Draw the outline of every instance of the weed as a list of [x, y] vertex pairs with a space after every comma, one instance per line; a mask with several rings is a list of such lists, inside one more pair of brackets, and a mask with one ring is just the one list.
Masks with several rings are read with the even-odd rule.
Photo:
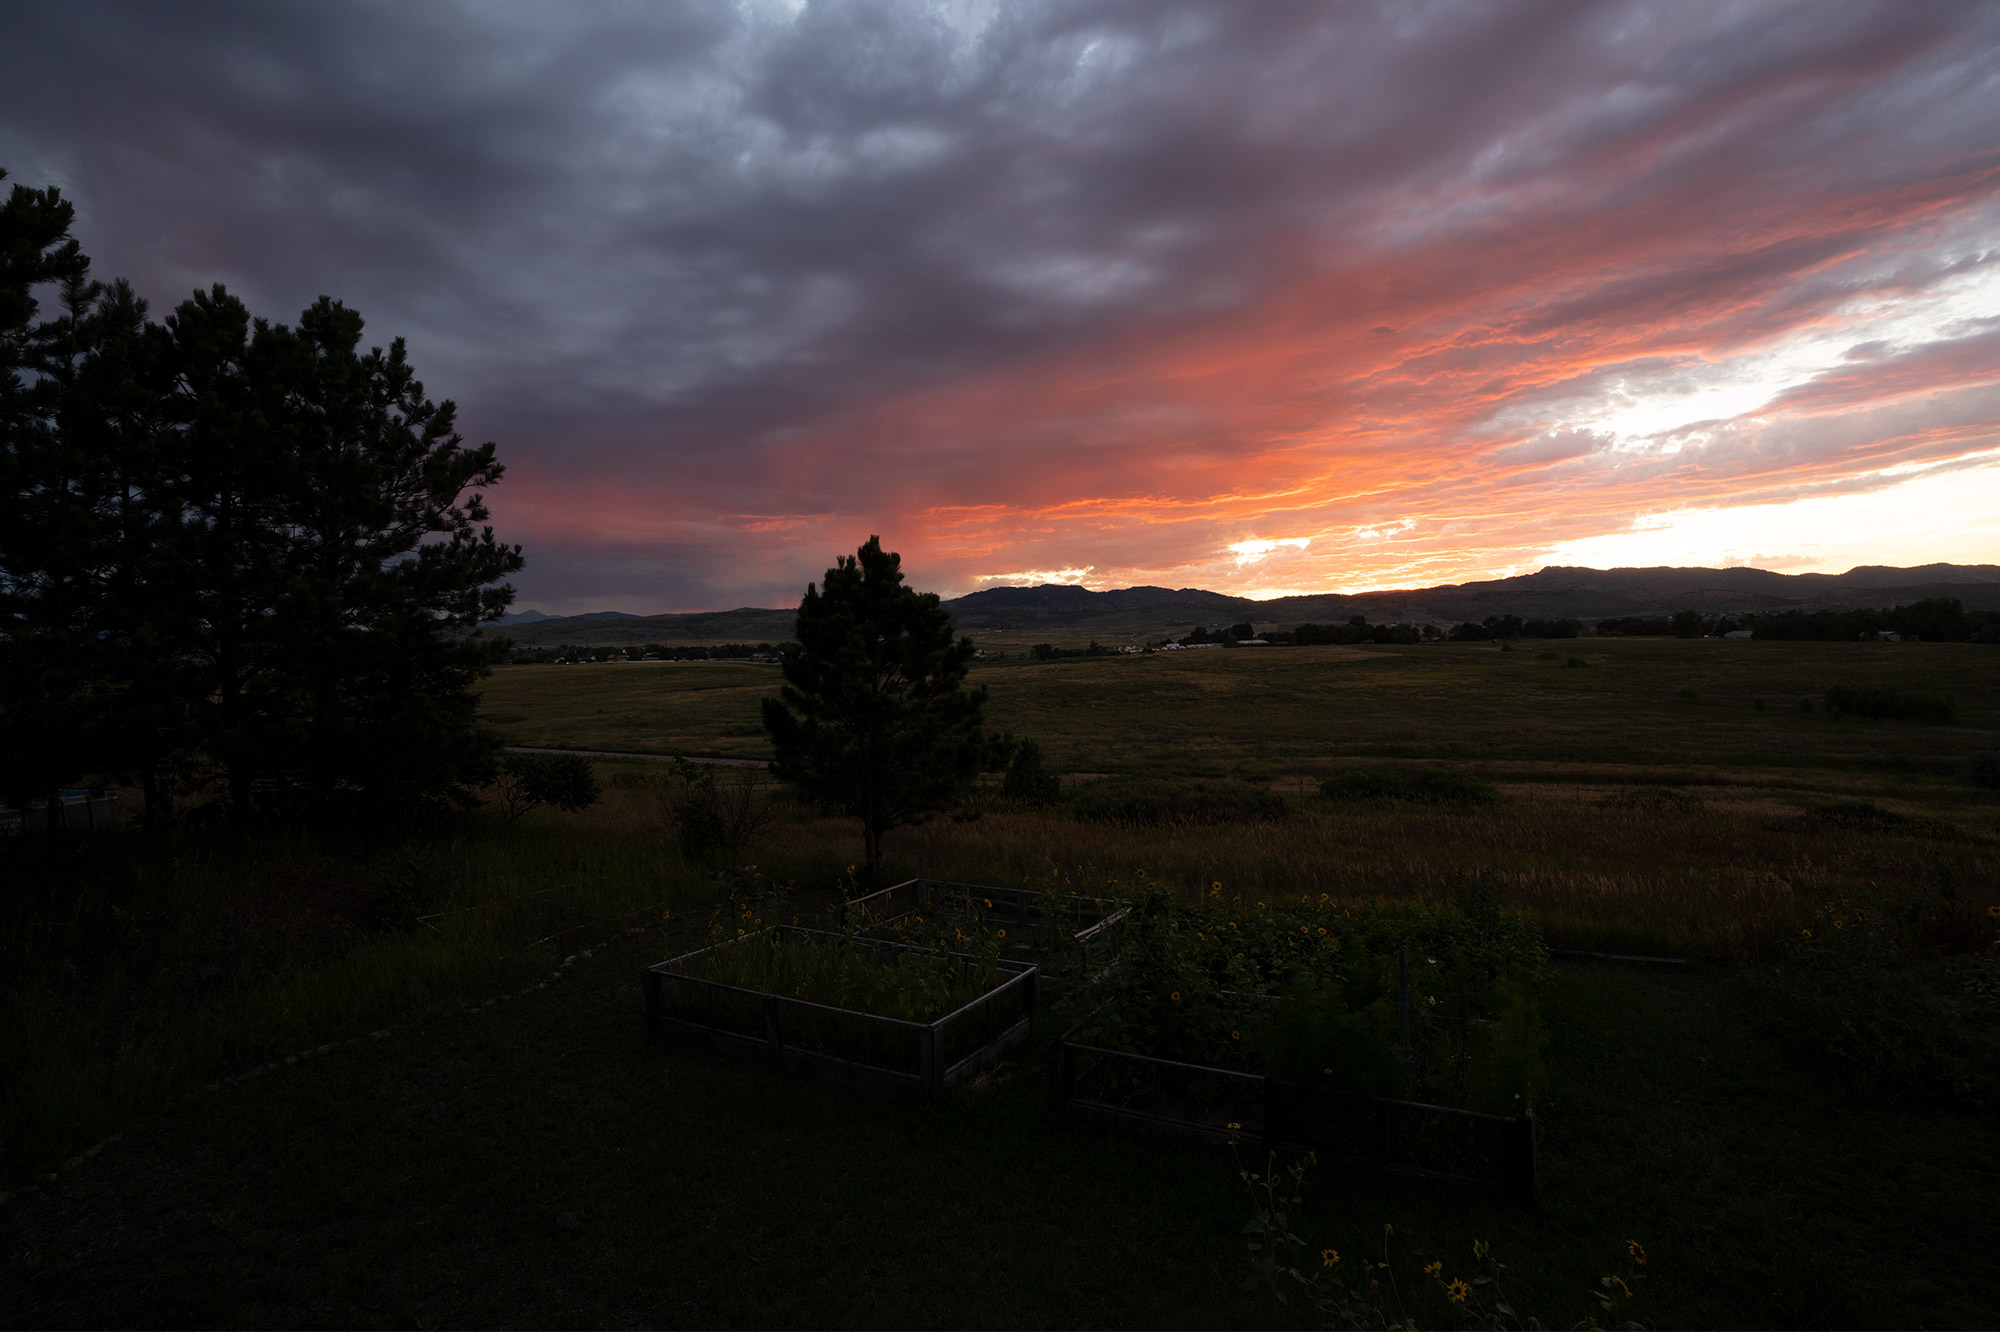
[[[1241, 1232], [1251, 1271], [1250, 1283], [1280, 1308], [1306, 1308], [1322, 1327], [1412, 1329], [1443, 1322], [1478, 1329], [1539, 1329], [1541, 1320], [1520, 1310], [1507, 1289], [1509, 1271], [1486, 1241], [1470, 1241], [1472, 1264], [1461, 1269], [1442, 1254], [1425, 1262], [1423, 1252], [1398, 1252], [1394, 1225], [1384, 1224], [1379, 1257], [1343, 1252], [1333, 1246], [1314, 1247], [1302, 1236], [1305, 1186], [1314, 1157], [1293, 1161], [1281, 1168], [1275, 1153], [1267, 1153], [1262, 1172], [1244, 1167], [1236, 1140], [1230, 1146], [1251, 1213]], [[1638, 1327], [1647, 1251], [1636, 1241], [1629, 1241], [1590, 1296], [1616, 1327]], [[1595, 1319], [1575, 1320], [1571, 1327], [1596, 1327]]]

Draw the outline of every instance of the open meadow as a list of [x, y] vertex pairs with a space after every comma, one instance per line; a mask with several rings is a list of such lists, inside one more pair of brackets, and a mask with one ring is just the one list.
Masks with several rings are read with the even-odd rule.
[[[640, 968], [710, 939], [727, 871], [754, 862], [783, 912], [824, 921], [859, 856], [856, 826], [798, 804], [754, 770], [715, 770], [758, 808], [740, 844], [688, 840], [685, 780], [653, 758], [597, 760], [605, 799], [579, 814], [537, 810], [510, 824], [494, 806], [388, 824], [128, 832], [71, 846], [7, 846], [4, 1123], [0, 1279], [21, 1324], [1268, 1325], [1305, 1319], [1254, 1285], [1241, 1230], [1251, 1211], [1230, 1149], [1083, 1124], [1050, 1109], [1046, 1050], [1064, 1008], [993, 1070], [926, 1103], [873, 1098], [642, 1037]], [[1129, 894], [1145, 882], [1245, 902], [1303, 896], [1450, 904], [1473, 886], [1534, 917], [1556, 950], [1673, 956], [1687, 963], [1647, 967], [1559, 956], [1544, 978], [1540, 1210], [1332, 1165], [1309, 1167], [1300, 1235], [1353, 1265], [1391, 1258], [1389, 1317], [1451, 1327], [1462, 1313], [1424, 1271], [1475, 1277], [1474, 1240], [1494, 1248], [1514, 1308], [1545, 1323], [1803, 1327], [1990, 1324], [2000, 1158], [1995, 1091], [2000, 792], [1970, 781], [1972, 755], [2000, 748], [2000, 672], [1988, 647], [1585, 639], [1549, 644], [1251, 649], [978, 665], [991, 725], [1040, 742], [1064, 785], [1054, 803], [1011, 802], [989, 783], [973, 811], [888, 835], [890, 873]], [[485, 687], [487, 719], [518, 746], [756, 759], [769, 754], [756, 719], [778, 671], [746, 663], [502, 667]], [[1826, 691], [1847, 684], [1950, 695], [1950, 724], [1828, 714]]]

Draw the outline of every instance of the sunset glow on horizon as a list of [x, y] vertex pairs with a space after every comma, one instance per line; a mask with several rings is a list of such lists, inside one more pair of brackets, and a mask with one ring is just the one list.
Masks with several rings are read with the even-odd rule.
[[[37, 14], [40, 36], [0, 59], [20, 101], [0, 124], [0, 161], [14, 181], [63, 188], [98, 276], [129, 275], [161, 315], [192, 288], [221, 280], [275, 320], [327, 291], [362, 310], [376, 339], [403, 334], [432, 394], [456, 398], [467, 435], [497, 441], [509, 475], [491, 498], [500, 535], [528, 549], [517, 605], [555, 613], [786, 605], [837, 556], [879, 532], [917, 585], [950, 595], [1021, 582], [1198, 587], [1256, 597], [1459, 583], [1559, 565], [1754, 565], [1791, 572], [2000, 559], [2000, 10], [1977, 4], [1241, 5], [970, 3], [686, 6], [663, 16], [491, 9], [167, 18], [144, 7]], [[85, 78], [102, 104], [62, 119], [44, 84]], [[170, 72], [150, 57], [162, 41], [187, 54]]]

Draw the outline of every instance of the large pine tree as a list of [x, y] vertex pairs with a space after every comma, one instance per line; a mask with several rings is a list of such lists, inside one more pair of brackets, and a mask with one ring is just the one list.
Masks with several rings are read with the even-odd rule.
[[[401, 342], [362, 352], [360, 315], [324, 297], [290, 327], [259, 321], [221, 287], [197, 293], [156, 326], [124, 283], [92, 283], [59, 195], [16, 188], [0, 213], [0, 498], [10, 515], [0, 538], [0, 784], [17, 800], [90, 774], [136, 773], [146, 786], [149, 812], [164, 806], [172, 774], [217, 774], [233, 808], [246, 809], [258, 792], [324, 801], [346, 791], [398, 797], [463, 793], [491, 774], [494, 742], [477, 727], [475, 685], [504, 646], [477, 631], [505, 610], [522, 555], [494, 538], [482, 494], [503, 475], [492, 443], [469, 447], [455, 429], [454, 404], [426, 399]], [[40, 320], [39, 288], [54, 288], [61, 311]]]

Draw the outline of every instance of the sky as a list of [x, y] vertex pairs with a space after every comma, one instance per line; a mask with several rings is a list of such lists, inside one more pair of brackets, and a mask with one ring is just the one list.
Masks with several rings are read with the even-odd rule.
[[508, 472], [489, 497], [500, 537], [525, 547], [517, 608], [651, 612], [789, 605], [838, 556], [879, 533], [917, 586], [951, 595], [1014, 582], [1200, 587], [1252, 596], [1437, 585], [1566, 565], [1751, 565], [1790, 572], [2000, 558], [2000, 5], [1933, 0], [1872, 3], [1228, 2], [499, 4], [64, 4], [14, 8], [0, 50], [0, 164], [15, 182], [61, 188], [98, 277], [127, 276], [159, 315], [217, 281], [278, 322], [328, 293], [363, 313], [371, 342], [402, 336], [431, 396], [455, 399], [468, 438], [495, 441]]

